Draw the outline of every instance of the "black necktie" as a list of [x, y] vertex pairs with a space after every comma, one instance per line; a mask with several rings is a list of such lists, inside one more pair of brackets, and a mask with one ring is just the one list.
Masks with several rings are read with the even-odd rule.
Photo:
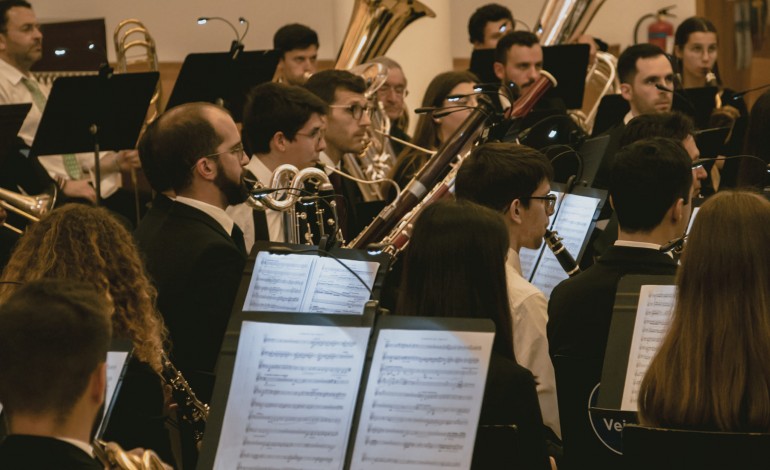
[[236, 245], [245, 257], [247, 255], [246, 250], [243, 232], [238, 226], [237, 224], [234, 224], [232, 229], [231, 236]]

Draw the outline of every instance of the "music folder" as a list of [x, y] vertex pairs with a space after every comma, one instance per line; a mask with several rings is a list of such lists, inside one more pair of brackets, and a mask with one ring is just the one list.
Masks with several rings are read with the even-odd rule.
[[500, 83], [501, 81], [496, 75], [494, 70], [495, 54], [496, 50], [493, 48], [488, 49], [474, 49], [471, 55], [469, 67], [469, 70], [477, 76], [481, 83]]
[[32, 105], [31, 103], [16, 104], [0, 105], [0, 159], [5, 158], [7, 154], [17, 140], [17, 136]]
[[277, 51], [270, 50], [240, 52], [234, 60], [231, 53], [191, 53], [185, 58], [167, 105], [167, 109], [186, 103], [199, 101], [220, 104], [228, 110], [236, 122], [241, 122], [246, 96], [254, 86], [272, 80], [280, 57]]
[[590, 47], [586, 44], [567, 44], [542, 47], [543, 55], [543, 69], [552, 74], [557, 81], [558, 86], [549, 91], [549, 95], [561, 98], [569, 109], [582, 109], [585, 87], [586, 76], [588, 68]]
[[675, 294], [674, 276], [664, 275], [628, 275], [621, 278], [618, 285], [609, 332], [602, 372], [601, 387], [597, 407], [606, 410], [618, 410], [629, 413], [636, 413], [639, 387], [650, 362], [657, 351], [664, 337], [669, 325], [674, 304]]
[[99, 425], [95, 433], [96, 438], [101, 439], [108, 426], [109, 420], [120, 390], [128, 365], [132, 352], [133, 347], [130, 340], [118, 339], [113, 339], [107, 357], [107, 379], [103, 411]]
[[307, 469], [415, 468], [419, 462], [448, 468], [469, 469], [482, 402], [494, 334], [493, 322], [481, 319], [430, 318], [363, 315], [294, 315], [241, 312], [232, 318], [236, 331], [226, 336], [219, 359], [217, 378], [198, 465], [199, 469], [225, 469], [253, 467]]

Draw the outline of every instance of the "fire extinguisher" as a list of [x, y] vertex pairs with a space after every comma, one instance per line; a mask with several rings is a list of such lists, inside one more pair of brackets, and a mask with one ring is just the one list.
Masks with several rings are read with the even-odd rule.
[[668, 11], [672, 9], [677, 5], [672, 5], [667, 7], [662, 8], [655, 13], [651, 13], [643, 16], [637, 21], [634, 31], [634, 43], [638, 45], [638, 32], [641, 25], [644, 21], [650, 18], [655, 18], [655, 21], [648, 26], [647, 31], [647, 42], [651, 44], [656, 45], [666, 52], [671, 52], [673, 45], [674, 28], [673, 24], [666, 20], [666, 17], [676, 17]]

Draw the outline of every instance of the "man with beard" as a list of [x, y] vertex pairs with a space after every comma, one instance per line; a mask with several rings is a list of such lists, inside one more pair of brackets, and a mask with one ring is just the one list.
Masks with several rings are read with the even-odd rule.
[[246, 255], [242, 232], [224, 210], [227, 206], [244, 202], [248, 191], [243, 181], [243, 167], [248, 162], [237, 127], [226, 110], [208, 103], [190, 103], [173, 108], [148, 127], [139, 144], [139, 152], [143, 163], [147, 163], [149, 182], [158, 193], [172, 188], [175, 194], [174, 200], [160, 195], [137, 229], [136, 237], [147, 264], [147, 268], [158, 290], [158, 309], [163, 314], [173, 346], [171, 360], [184, 375], [199, 398], [205, 402], [210, 400], [213, 387], [216, 361], [245, 263]]

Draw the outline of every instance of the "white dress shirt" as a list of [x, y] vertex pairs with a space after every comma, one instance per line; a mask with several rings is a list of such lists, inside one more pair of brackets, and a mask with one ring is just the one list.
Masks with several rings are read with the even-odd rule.
[[198, 209], [211, 217], [220, 224], [227, 234], [232, 234], [234, 223], [230, 217], [224, 210], [218, 207], [199, 200], [176, 195], [175, 201], [189, 206]]

